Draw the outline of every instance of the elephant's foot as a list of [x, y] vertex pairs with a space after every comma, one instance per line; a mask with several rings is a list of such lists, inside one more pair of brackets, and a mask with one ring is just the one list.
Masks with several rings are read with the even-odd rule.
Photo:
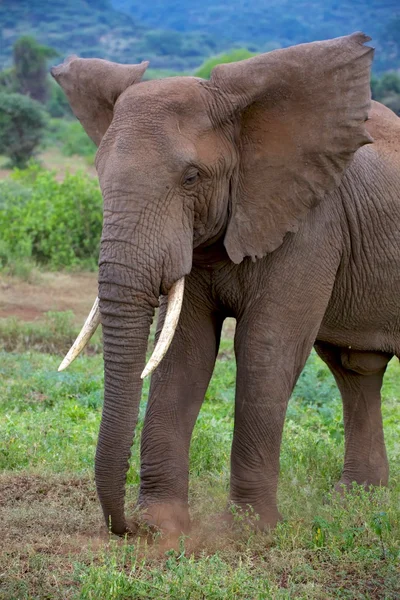
[[352, 491], [355, 485], [359, 485], [363, 486], [365, 490], [370, 491], [377, 487], [387, 487], [387, 480], [385, 481], [374, 479], [361, 481], [360, 483], [354, 479], [350, 480], [345, 478], [341, 478], [334, 486], [334, 492], [343, 496], [345, 494]]
[[388, 485], [389, 472], [389, 468], [387, 460], [382, 460], [379, 465], [375, 464], [373, 468], [360, 470], [360, 472], [356, 472], [348, 470], [345, 468], [339, 481], [335, 486], [334, 491], [342, 494], [347, 491], [351, 491], [353, 484], [362, 485], [366, 490], [376, 487]]
[[188, 534], [190, 527], [190, 519], [187, 505], [179, 502], [172, 502], [168, 503], [156, 503], [147, 505], [141, 507], [141, 517], [149, 528], [169, 537], [178, 537], [183, 534]]
[[283, 519], [276, 506], [270, 507], [261, 507], [257, 508], [248, 504], [242, 505], [235, 503], [229, 509], [226, 513], [226, 522], [232, 526], [244, 524], [246, 527], [249, 526], [262, 531], [268, 531], [276, 527], [277, 523]]

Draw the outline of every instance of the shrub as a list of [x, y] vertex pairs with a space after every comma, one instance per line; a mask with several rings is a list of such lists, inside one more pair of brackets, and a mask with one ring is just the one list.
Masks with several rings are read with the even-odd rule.
[[387, 95], [380, 99], [380, 101], [398, 115], [400, 116], [400, 94], [392, 93], [387, 94]]
[[195, 73], [195, 77], [200, 77], [205, 79], [209, 79], [212, 69], [219, 64], [235, 62], [250, 58], [257, 54], [251, 52], [246, 49], [242, 48], [240, 49], [234, 49], [227, 53], [212, 57], [208, 59], [199, 67]]
[[56, 181], [55, 174], [33, 165], [25, 171], [15, 170], [11, 180], [0, 182], [0, 237], [2, 244], [0, 251], [0, 258], [3, 268], [14, 259], [24, 257], [53, 269], [80, 267], [93, 268], [97, 264], [99, 244], [102, 226], [102, 200], [97, 181], [82, 173], [67, 174], [63, 182]]
[[14, 43], [13, 50], [13, 59], [15, 78], [17, 89], [20, 93], [27, 95], [40, 102], [45, 103], [48, 97], [48, 87], [47, 60], [58, 56], [58, 52], [51, 48], [38, 43], [34, 37], [30, 36], [23, 36]]
[[78, 121], [69, 121], [65, 119], [51, 119], [48, 124], [46, 130], [46, 144], [51, 145], [56, 145], [60, 147], [62, 153], [66, 156], [78, 155], [86, 158], [89, 163], [93, 163], [95, 155], [97, 149], [95, 145], [86, 133], [81, 125]]
[[67, 156], [78, 155], [83, 156], [88, 158], [93, 157], [96, 151], [96, 146], [88, 136], [81, 125], [78, 121], [70, 122], [69, 124], [66, 137], [63, 145], [62, 152]]
[[371, 82], [372, 95], [374, 99], [381, 102], [400, 116], [400, 76], [392, 72], [387, 72], [379, 79], [376, 77], [372, 77]]
[[3, 154], [10, 158], [12, 164], [19, 167], [23, 167], [32, 156], [39, 144], [41, 140], [45, 123], [44, 114], [39, 103], [26, 96], [15, 93], [0, 92], [0, 154]]
[[72, 112], [66, 96], [64, 92], [60, 86], [52, 80], [49, 85], [49, 98], [46, 105], [46, 108], [49, 113], [51, 117], [58, 118], [67, 116], [72, 117]]
[[16, 89], [16, 85], [14, 71], [11, 67], [0, 72], [0, 90], [10, 93], [17, 91]]

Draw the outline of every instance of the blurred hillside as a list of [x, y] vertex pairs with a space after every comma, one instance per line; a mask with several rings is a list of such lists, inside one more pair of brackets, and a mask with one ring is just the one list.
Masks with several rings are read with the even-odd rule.
[[359, 30], [363, 30], [372, 37], [377, 50], [374, 68], [376, 72], [400, 68], [400, 0], [231, 0], [227, 2], [220, 0], [203, 0], [196, 2], [189, 0], [153, 0], [149, 2], [142, 0], [112, 0], [113, 6], [132, 15], [142, 23], [153, 28], [169, 28], [182, 33], [207, 33], [227, 47], [238, 44], [254, 51], [267, 50], [272, 46], [281, 47], [304, 42], [340, 36]]
[[256, 52], [303, 42], [343, 35], [360, 29], [371, 35], [377, 51], [374, 69], [376, 73], [400, 69], [400, 0], [232, 0], [228, 3], [217, 0], [203, 0], [196, 2], [188, 0], [57, 0], [3, 0], [0, 4], [0, 69], [10, 65], [12, 44], [22, 35], [34, 35], [39, 42], [55, 48], [63, 57], [74, 52], [84, 57], [96, 56], [122, 62], [137, 62], [149, 58], [152, 69], [166, 69], [174, 71], [191, 71], [201, 64], [205, 58], [228, 49], [243, 47]]
[[208, 56], [224, 48], [205, 33], [186, 34], [166, 31], [154, 31], [136, 19], [113, 8], [109, 0], [2, 0], [0, 4], [0, 68], [8, 67], [11, 63], [12, 47], [15, 41], [22, 35], [32, 35], [41, 43], [56, 49], [62, 57], [75, 53], [83, 57], [100, 57], [120, 62], [139, 62], [144, 59], [151, 60], [152, 68], [158, 68], [182, 71], [195, 68]]

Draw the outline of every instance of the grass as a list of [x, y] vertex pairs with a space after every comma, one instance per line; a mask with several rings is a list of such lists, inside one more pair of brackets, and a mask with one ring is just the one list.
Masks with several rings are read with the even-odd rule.
[[[57, 172], [57, 178], [59, 181], [63, 180], [67, 172], [74, 173], [80, 171], [88, 172], [91, 176], [96, 177], [96, 168], [89, 162], [87, 157], [83, 157], [78, 155], [65, 156], [62, 150], [59, 146], [54, 145], [45, 148], [41, 148], [35, 158], [43, 167], [49, 170]], [[7, 177], [13, 172], [9, 165], [9, 160], [3, 154], [0, 158], [0, 180]]]
[[[113, 539], [104, 528], [93, 481], [93, 461], [101, 411], [103, 378], [100, 354], [82, 356], [66, 373], [56, 373], [61, 356], [27, 350], [21, 341], [18, 353], [0, 352], [0, 469], [0, 511], [2, 523], [2, 552], [0, 558], [0, 598], [5, 600], [58, 599], [96, 599], [109, 600], [167, 598], [179, 600], [266, 599], [394, 599], [400, 597], [400, 446], [398, 434], [398, 399], [400, 395], [400, 376], [397, 364], [391, 363], [385, 380], [383, 412], [391, 473], [390, 487], [369, 493], [358, 487], [339, 501], [329, 493], [340, 474], [343, 455], [343, 434], [340, 398], [328, 370], [313, 353], [290, 401], [282, 448], [279, 504], [285, 519], [271, 535], [257, 532], [248, 524], [255, 516], [234, 513], [235, 529], [223, 528], [216, 516], [225, 506], [229, 482], [229, 456], [232, 437], [235, 370], [231, 340], [226, 338], [193, 436], [190, 463], [190, 504], [194, 523], [191, 535], [171, 550], [163, 540], [146, 541], [145, 537], [131, 541]], [[146, 381], [127, 485], [127, 513], [133, 513], [138, 485], [139, 441], [149, 385]], [[71, 328], [58, 316], [49, 339], [57, 340], [51, 352], [60, 352], [63, 336]], [[7, 328], [0, 331], [4, 349]], [[18, 324], [19, 332], [33, 325]], [[46, 351], [46, 342], [36, 346]]]
[[[74, 323], [74, 313], [71, 311], [47, 311], [40, 320], [32, 321], [22, 321], [14, 317], [10, 317], [0, 320], [0, 349], [9, 352], [23, 352], [27, 350], [52, 353], [65, 353], [75, 340], [81, 328]], [[92, 354], [101, 350], [101, 335], [98, 331], [91, 340], [86, 351]]]

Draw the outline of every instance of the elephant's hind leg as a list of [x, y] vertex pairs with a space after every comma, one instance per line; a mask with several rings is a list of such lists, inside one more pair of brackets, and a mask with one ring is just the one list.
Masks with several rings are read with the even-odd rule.
[[354, 482], [365, 486], [376, 485], [387, 485], [389, 471], [383, 431], [381, 408], [381, 388], [386, 367], [392, 355], [384, 353], [362, 352], [340, 348], [321, 342], [317, 342], [314, 347], [319, 355], [329, 367], [334, 376], [342, 396], [345, 434], [345, 455], [343, 472], [337, 488], [340, 492], [342, 485], [349, 487]]
[[[150, 391], [141, 443], [141, 480], [139, 504], [145, 511], [145, 519], [150, 525], [155, 526], [165, 533], [179, 534], [189, 529], [188, 495], [189, 448], [192, 431], [202, 403], [213, 370], [218, 349], [223, 318], [217, 313], [206, 296], [205, 286], [197, 284], [192, 274], [186, 278], [184, 300], [178, 326], [172, 343], [165, 357], [152, 376]], [[157, 333], [161, 330], [166, 306], [161, 306]]]

